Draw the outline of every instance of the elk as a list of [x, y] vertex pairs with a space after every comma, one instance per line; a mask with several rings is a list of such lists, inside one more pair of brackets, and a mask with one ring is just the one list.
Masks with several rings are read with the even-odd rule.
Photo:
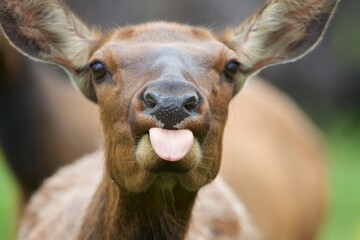
[[[231, 28], [220, 34], [214, 34], [209, 29], [165, 22], [154, 22], [121, 28], [105, 33], [90, 28], [80, 21], [61, 1], [53, 0], [46, 1], [32, 0], [24, 1], [0, 0], [0, 21], [3, 32], [16, 49], [32, 59], [55, 64], [64, 68], [80, 91], [91, 101], [98, 104], [104, 137], [103, 149], [60, 170], [54, 177], [50, 178], [33, 198], [25, 213], [19, 233], [21, 239], [257, 239], [262, 233], [256, 234], [251, 220], [245, 208], [218, 175], [222, 153], [222, 141], [230, 101], [240, 90], [248, 78], [266, 67], [295, 60], [303, 56], [317, 45], [337, 5], [337, 0], [308, 0], [299, 2], [287, 0], [269, 0], [257, 11], [237, 27]], [[311, 199], [316, 192], [301, 189], [310, 179], [301, 179], [300, 189], [294, 189], [286, 199], [296, 198], [307, 192], [305, 199]], [[271, 239], [310, 239], [315, 237], [316, 226], [310, 226], [313, 232], [303, 233], [299, 230], [288, 237], [279, 237]], [[236, 138], [245, 136], [240, 132], [235, 132]], [[309, 224], [304, 219], [299, 225]], [[264, 231], [264, 238], [270, 239]]]

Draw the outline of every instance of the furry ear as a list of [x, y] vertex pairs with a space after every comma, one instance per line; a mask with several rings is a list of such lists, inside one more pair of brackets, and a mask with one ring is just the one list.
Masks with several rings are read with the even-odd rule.
[[90, 83], [85, 83], [79, 80], [81, 71], [86, 65], [90, 54], [92, 42], [94, 41], [94, 36], [88, 27], [84, 24], [65, 6], [63, 2], [56, 0], [17, 0], [0, 0], [0, 21], [2, 30], [12, 45], [25, 55], [35, 60], [45, 62], [57, 64], [65, 68], [71, 75], [75, 83], [83, 92], [87, 97], [93, 100], [90, 92], [87, 88]]
[[320, 40], [337, 6], [338, 0], [267, 0], [265, 4], [239, 26], [235, 28], [227, 30], [221, 37], [226, 44], [237, 52], [241, 61], [241, 69], [247, 77], [268, 66], [285, 63], [299, 59], [312, 50]]

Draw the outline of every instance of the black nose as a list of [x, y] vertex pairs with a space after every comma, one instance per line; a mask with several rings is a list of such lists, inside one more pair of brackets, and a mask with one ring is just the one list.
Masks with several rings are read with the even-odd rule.
[[197, 109], [199, 105], [200, 101], [199, 95], [197, 93], [195, 88], [190, 83], [184, 82], [162, 81], [158, 81], [149, 85], [146, 89], [143, 94], [143, 101], [145, 108], [144, 113], [151, 116], [156, 117], [156, 119], [164, 124], [164, 128], [172, 129], [177, 127], [175, 126], [188, 118], [197, 116]]

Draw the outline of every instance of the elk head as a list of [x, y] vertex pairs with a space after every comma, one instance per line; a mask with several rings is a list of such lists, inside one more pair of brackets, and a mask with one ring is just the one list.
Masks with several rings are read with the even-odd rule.
[[337, 4], [337, 0], [305, 0], [301, 1], [279, 0], [269, 0], [256, 12], [237, 27], [231, 28], [218, 35], [213, 33], [208, 29], [163, 22], [156, 22], [117, 29], [105, 34], [92, 30], [75, 17], [61, 1], [53, 0], [45, 1], [35, 0], [13, 1], [0, 0], [0, 19], [3, 32], [18, 50], [36, 60], [56, 64], [64, 68], [70, 75], [74, 83], [88, 99], [98, 104], [104, 129], [107, 172], [119, 186], [133, 192], [141, 192], [153, 185], [163, 188], [171, 188], [177, 185], [189, 191], [195, 191], [215, 178], [220, 166], [222, 136], [227, 116], [228, 105], [233, 96], [239, 91], [248, 77], [266, 67], [295, 60], [306, 54], [319, 42]]

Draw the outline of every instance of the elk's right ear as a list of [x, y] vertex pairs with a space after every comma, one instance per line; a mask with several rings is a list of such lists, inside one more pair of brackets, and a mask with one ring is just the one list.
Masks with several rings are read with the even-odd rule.
[[88, 27], [84, 24], [65, 6], [63, 2], [56, 0], [26, 0], [10, 1], [0, 0], [0, 21], [2, 30], [12, 45], [25, 55], [38, 61], [57, 64], [65, 68], [72, 78], [79, 89], [91, 100], [96, 101], [93, 95], [94, 94], [89, 82], [82, 82], [79, 75], [86, 66], [90, 54], [92, 43], [95, 39], [92, 32]]
[[225, 43], [237, 53], [240, 58], [241, 65], [241, 69], [246, 78], [269, 66], [295, 61], [311, 51], [320, 41], [338, 4], [339, 0], [266, 0], [262, 7], [238, 26], [225, 32], [221, 37]]

